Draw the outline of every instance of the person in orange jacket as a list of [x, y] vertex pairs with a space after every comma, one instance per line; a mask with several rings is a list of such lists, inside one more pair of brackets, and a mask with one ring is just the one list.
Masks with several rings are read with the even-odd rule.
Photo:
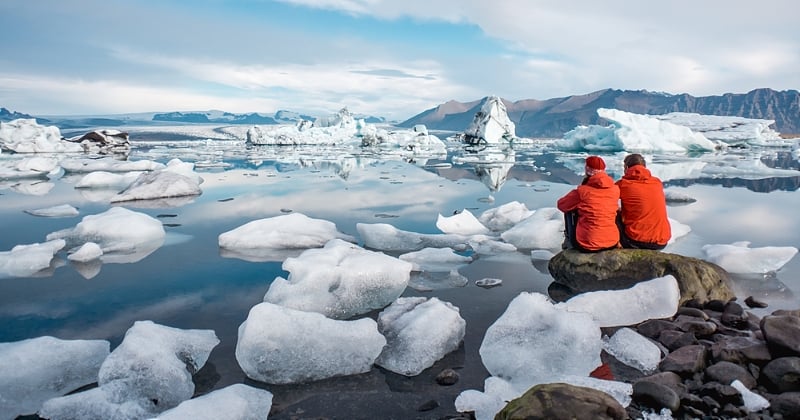
[[588, 156], [585, 162], [585, 176], [582, 184], [559, 199], [557, 203], [558, 209], [565, 213], [565, 233], [567, 237], [564, 244], [585, 252], [595, 252], [618, 247], [619, 240], [619, 231], [616, 222], [620, 192], [619, 188], [605, 171], [606, 166], [604, 160], [598, 156]]
[[661, 250], [666, 246], [671, 237], [671, 229], [667, 214], [665, 197], [663, 185], [659, 178], [654, 177], [646, 166], [644, 158], [639, 154], [630, 154], [624, 158], [624, 175], [616, 184], [620, 190], [621, 211], [618, 219], [621, 245], [625, 248], [631, 248]]

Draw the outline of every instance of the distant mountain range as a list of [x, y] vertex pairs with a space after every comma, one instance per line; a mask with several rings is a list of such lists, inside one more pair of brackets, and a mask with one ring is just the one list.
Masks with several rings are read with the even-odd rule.
[[[606, 89], [588, 94], [541, 100], [530, 99], [513, 102], [503, 100], [510, 118], [516, 124], [516, 135], [523, 137], [558, 137], [580, 125], [609, 124], [597, 116], [597, 108], [611, 108], [638, 114], [658, 115], [673, 112], [680, 112], [774, 120], [774, 129], [783, 134], [800, 134], [800, 94], [797, 90], [777, 91], [765, 88], [751, 91], [745, 94], [726, 94], [719, 96], [696, 97], [686, 94], [675, 95], [653, 92]], [[417, 124], [424, 124], [428, 129], [462, 131], [466, 129], [487, 98], [465, 103], [450, 101], [423, 112], [399, 124], [402, 127], [411, 127]]]

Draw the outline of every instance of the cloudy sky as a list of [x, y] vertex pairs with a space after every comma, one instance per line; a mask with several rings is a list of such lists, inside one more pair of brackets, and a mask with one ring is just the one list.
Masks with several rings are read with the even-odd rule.
[[402, 120], [449, 100], [467, 102], [494, 94], [509, 100], [543, 99], [588, 93], [607, 88], [685, 93], [700, 96], [742, 93], [765, 86], [777, 90], [800, 89], [800, 8], [796, 0], [675, 0], [664, 2], [619, 0], [207, 0], [1, 0], [0, 9], [0, 107], [35, 115], [67, 115], [206, 110], [271, 113], [283, 109], [323, 116], [346, 106], [353, 112]]

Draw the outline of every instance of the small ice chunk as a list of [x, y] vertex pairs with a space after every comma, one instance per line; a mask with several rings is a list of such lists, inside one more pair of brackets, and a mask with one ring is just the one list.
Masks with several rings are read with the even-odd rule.
[[408, 376], [416, 376], [449, 353], [457, 349], [464, 337], [466, 324], [465, 320], [460, 316], [459, 309], [448, 302], [443, 302], [437, 298], [407, 297], [398, 299], [378, 315], [378, 330], [386, 337], [387, 343], [375, 363], [393, 372]]
[[177, 406], [158, 415], [158, 420], [182, 420], [186, 419], [199, 420], [215, 420], [220, 419], [243, 420], [260, 420], [267, 419], [272, 405], [273, 396], [269, 391], [242, 384], [234, 384], [202, 396], [185, 401]]
[[351, 242], [355, 242], [354, 238], [338, 231], [334, 223], [326, 220], [311, 218], [301, 213], [293, 213], [252, 221], [230, 231], [220, 234], [218, 238], [219, 247], [229, 249], [250, 249], [255, 248], [288, 249], [318, 248], [323, 246], [332, 239], [341, 239]]
[[98, 258], [102, 256], [103, 252], [99, 245], [93, 242], [86, 242], [79, 248], [68, 256], [67, 259], [71, 261], [83, 262], [87, 262]]
[[149, 172], [142, 173], [132, 184], [115, 196], [111, 197], [111, 203], [139, 200], [148, 200], [165, 198], [195, 196], [203, 193], [197, 180], [176, 172], [169, 171], [165, 169]]
[[637, 369], [645, 374], [649, 374], [655, 372], [661, 360], [661, 351], [659, 347], [648, 339], [633, 330], [626, 327], [620, 329], [609, 338], [604, 338], [604, 349], [622, 363]]
[[300, 311], [266, 302], [252, 307], [247, 318], [239, 327], [235, 356], [240, 366], [247, 376], [258, 381], [274, 384], [303, 383], [338, 376], [353, 375], [369, 371], [386, 343], [386, 339], [378, 332], [377, 323], [368, 317], [352, 321], [332, 320], [318, 313]]
[[671, 274], [663, 277], [641, 282], [628, 289], [595, 291], [582, 293], [556, 305], [566, 311], [588, 313], [602, 327], [634, 325], [649, 319], [667, 318], [673, 316], [677, 311], [680, 299], [680, 291], [676, 280]]
[[692, 203], [697, 201], [696, 199], [686, 194], [671, 188], [669, 188], [664, 190], [666, 202], [669, 203]]
[[552, 251], [548, 250], [532, 250], [531, 253], [531, 259], [537, 261], [548, 261], [555, 255]]
[[715, 263], [731, 273], [765, 273], [778, 270], [791, 260], [799, 249], [791, 246], [781, 247], [771, 246], [756, 248], [749, 248], [750, 241], [741, 241], [730, 244], [720, 244], [706, 245], [702, 248], [708, 261]]
[[68, 204], [59, 205], [50, 207], [31, 210], [25, 210], [26, 213], [36, 216], [45, 217], [70, 217], [77, 216], [79, 213], [78, 209]]
[[96, 171], [85, 174], [75, 185], [75, 188], [112, 188], [123, 189], [129, 186], [135, 181], [136, 181], [143, 172], [141, 171], [135, 171], [123, 173], [115, 173], [104, 171]]
[[494, 232], [501, 232], [507, 230], [534, 213], [523, 204], [516, 201], [512, 201], [501, 206], [484, 211], [477, 220]]
[[0, 252], [0, 277], [29, 277], [36, 273], [49, 267], [51, 262], [58, 251], [65, 247], [66, 243], [63, 239], [53, 239], [43, 243], [20, 245], [13, 247], [10, 251], [4, 252]]
[[469, 210], [465, 209], [461, 211], [461, 212], [449, 217], [445, 217], [439, 214], [437, 220], [436, 225], [443, 233], [450, 234], [470, 235], [483, 234], [489, 234], [490, 230], [483, 225]]
[[15, 342], [0, 343], [0, 419], [12, 419], [19, 415], [35, 414], [44, 402], [51, 398], [58, 397], [83, 386], [97, 382], [99, 369], [104, 359], [109, 355], [110, 343], [105, 340], [64, 340], [48, 336], [44, 336]]
[[409, 263], [382, 253], [367, 250], [340, 239], [333, 239], [322, 248], [308, 249], [296, 258], [287, 258], [284, 262], [282, 268], [290, 273], [287, 280], [279, 276], [273, 281], [264, 297], [264, 301], [299, 310], [317, 312], [336, 319], [345, 319], [387, 306], [401, 295], [408, 284], [412, 267]]
[[751, 391], [739, 380], [734, 380], [731, 384], [742, 396], [744, 404], [748, 411], [753, 412], [757, 412], [767, 408], [771, 405], [768, 400], [760, 395]]
[[426, 248], [452, 248], [457, 249], [465, 247], [469, 237], [455, 234], [425, 234], [400, 230], [391, 225], [381, 223], [375, 224], [357, 223], [356, 228], [363, 241], [366, 248], [385, 251], [402, 252], [407, 252], [420, 250]]
[[559, 249], [564, 238], [563, 231], [564, 226], [563, 215], [557, 208], [542, 208], [537, 210], [530, 216], [515, 225], [501, 234], [502, 239], [520, 249]]
[[476, 279], [475, 284], [480, 287], [489, 288], [501, 285], [502, 283], [502, 279], [494, 278], [483, 278], [478, 280], [477, 281]]
[[513, 244], [507, 243], [485, 235], [473, 235], [468, 239], [467, 243], [474, 253], [480, 255], [495, 255], [512, 252], [516, 252], [517, 248]]
[[671, 237], [667, 244], [673, 244], [677, 239], [686, 235], [691, 231], [691, 227], [687, 225], [677, 221], [671, 218], [667, 218], [670, 224], [671, 230]]
[[460, 255], [450, 248], [424, 248], [424, 249], [403, 254], [398, 257], [401, 260], [409, 262], [413, 265], [412, 271], [448, 272], [456, 267], [468, 264], [473, 260], [471, 257]]

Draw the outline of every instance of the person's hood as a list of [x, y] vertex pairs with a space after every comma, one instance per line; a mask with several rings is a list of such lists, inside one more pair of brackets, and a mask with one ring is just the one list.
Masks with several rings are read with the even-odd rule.
[[647, 180], [652, 176], [650, 171], [645, 166], [639, 165], [635, 165], [628, 168], [625, 173], [624, 178], [632, 180]]
[[605, 172], [600, 172], [588, 178], [587, 182], [584, 184], [596, 188], [609, 188], [615, 184], [612, 178]]

